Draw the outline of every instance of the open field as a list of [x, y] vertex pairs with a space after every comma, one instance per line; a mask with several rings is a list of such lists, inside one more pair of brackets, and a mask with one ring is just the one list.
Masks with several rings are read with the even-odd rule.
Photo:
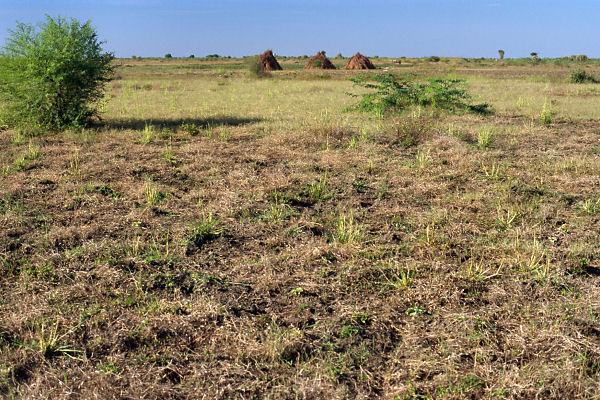
[[[492, 116], [454, 115], [422, 109], [387, 118], [343, 111], [354, 102], [350, 71], [303, 71], [302, 60], [283, 60], [284, 71], [265, 79], [250, 78], [241, 60], [119, 60], [118, 79], [111, 83], [102, 123], [91, 129], [29, 138], [5, 129], [0, 137], [0, 398], [238, 399], [599, 399], [600, 391], [600, 84], [568, 84], [568, 76], [578, 65], [543, 63], [539, 65], [456, 60], [443, 62], [372, 60], [392, 72], [420, 77], [449, 76], [464, 78], [475, 101], [490, 103], [496, 112]], [[401, 140], [407, 131], [418, 139], [409, 146]], [[592, 62], [586, 68], [600, 77], [600, 64]], [[546, 125], [539, 120], [544, 108], [551, 117]]]

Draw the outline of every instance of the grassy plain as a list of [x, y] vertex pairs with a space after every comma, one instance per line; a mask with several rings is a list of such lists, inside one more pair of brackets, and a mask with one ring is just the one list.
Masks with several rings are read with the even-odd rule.
[[[600, 396], [600, 85], [568, 83], [568, 75], [579, 65], [453, 60], [433, 63], [422, 60], [373, 60], [391, 72], [417, 77], [448, 76], [465, 78], [475, 101], [491, 103], [496, 112], [492, 116], [454, 115], [423, 109], [385, 118], [343, 111], [355, 101], [350, 71], [302, 71], [302, 60], [283, 60], [284, 71], [265, 79], [251, 78], [240, 60], [119, 60], [118, 79], [111, 83], [102, 123], [91, 129], [30, 138], [5, 129], [0, 134], [0, 396], [8, 398], [128, 398], [169, 399], [198, 398], [347, 399], [592, 399]], [[600, 67], [592, 61], [586, 68], [600, 76]]]

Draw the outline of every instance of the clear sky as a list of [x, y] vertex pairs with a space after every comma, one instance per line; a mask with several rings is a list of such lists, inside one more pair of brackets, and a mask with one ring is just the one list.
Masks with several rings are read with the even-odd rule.
[[393, 56], [424, 56], [495, 57], [498, 49], [505, 49], [507, 57], [524, 57], [534, 50], [542, 56], [551, 57], [575, 54], [586, 54], [591, 57], [600, 57], [600, 0], [162, 0], [0, 0], [0, 44], [17, 21], [33, 23], [44, 19], [44, 15], [74, 17], [84, 20], [92, 20], [107, 48], [120, 56], [161, 56], [168, 52], [178, 56], [216, 54], [237, 56], [252, 54], [271, 48], [278, 54], [289, 55], [311, 54], [324, 49], [332, 56], [340, 52], [345, 55], [360, 51], [368, 55]]

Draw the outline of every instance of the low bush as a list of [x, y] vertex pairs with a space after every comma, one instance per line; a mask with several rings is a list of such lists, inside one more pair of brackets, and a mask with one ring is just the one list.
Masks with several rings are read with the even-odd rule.
[[[381, 116], [390, 112], [400, 112], [413, 106], [428, 107], [452, 112], [465, 111], [483, 114], [487, 114], [491, 112], [489, 104], [469, 104], [470, 96], [464, 87], [464, 81], [456, 79], [444, 79], [438, 78], [430, 79], [424, 82], [416, 82], [398, 78], [392, 74], [379, 74], [377, 75], [362, 75], [351, 79], [356, 86], [372, 90], [370, 93], [363, 94], [359, 102], [351, 110], [376, 113]], [[359, 97], [358, 95], [351, 94], [352, 96]]]
[[578, 69], [580, 70], [573, 71], [570, 76], [570, 82], [573, 83], [577, 84], [592, 83], [600, 83], [600, 80], [591, 74], [587, 72], [584, 70]]

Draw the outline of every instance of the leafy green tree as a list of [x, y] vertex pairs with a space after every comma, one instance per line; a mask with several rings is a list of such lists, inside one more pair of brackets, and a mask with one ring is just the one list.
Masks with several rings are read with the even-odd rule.
[[418, 82], [398, 78], [392, 74], [379, 74], [377, 75], [360, 75], [350, 80], [357, 86], [371, 90], [360, 95], [349, 94], [354, 97], [360, 97], [360, 101], [349, 109], [358, 111], [371, 112], [383, 117], [387, 113], [399, 113], [413, 106], [428, 107], [452, 112], [467, 111], [482, 114], [490, 114], [491, 110], [488, 104], [470, 104], [471, 97], [464, 87], [464, 80], [432, 78], [424, 82]]
[[498, 49], [499, 58], [500, 60], [504, 60], [505, 55], [505, 51], [501, 49], [499, 51]]
[[0, 119], [11, 127], [33, 131], [77, 128], [89, 124], [94, 117], [98, 116], [98, 108], [104, 96], [105, 87], [112, 77], [114, 70], [112, 54], [104, 51], [91, 22], [82, 23], [75, 19], [53, 18], [48, 16], [37, 28], [31, 25], [20, 23], [11, 31], [3, 49], [0, 53]]

